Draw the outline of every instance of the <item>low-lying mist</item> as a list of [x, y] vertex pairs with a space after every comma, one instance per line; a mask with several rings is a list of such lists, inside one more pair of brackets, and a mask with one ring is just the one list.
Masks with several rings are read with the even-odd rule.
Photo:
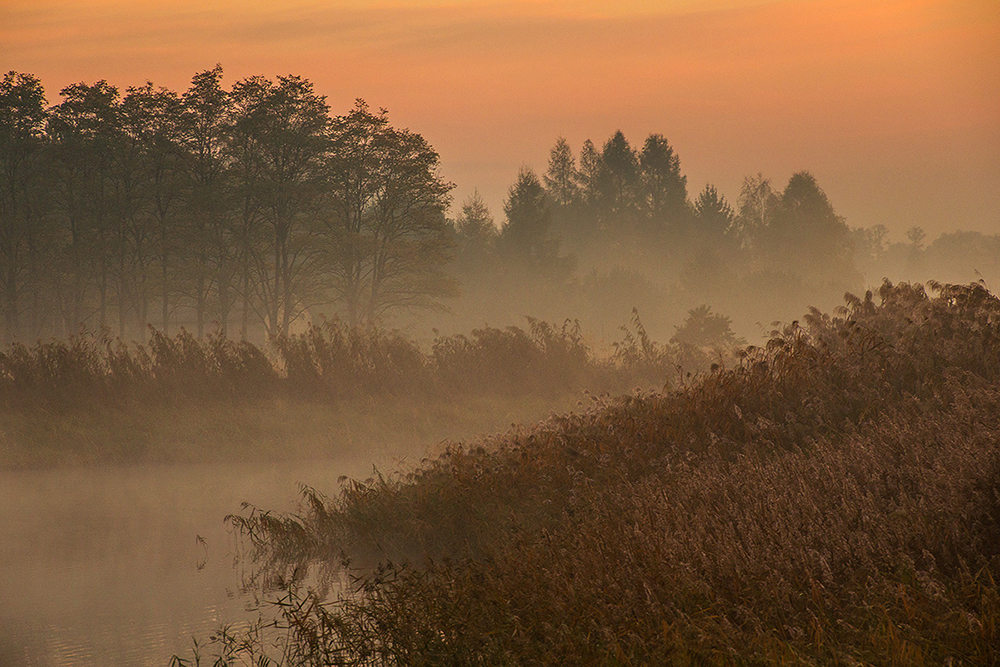
[[436, 337], [430, 346], [422, 346], [397, 332], [372, 328], [350, 328], [331, 323], [275, 340], [266, 348], [213, 336], [202, 342], [185, 332], [170, 337], [153, 330], [146, 345], [84, 334], [67, 341], [10, 346], [0, 354], [0, 412], [8, 424], [2, 439], [3, 467], [105, 463], [212, 461], [234, 457], [267, 460], [331, 456], [410, 441], [415, 455], [436, 443], [470, 437], [566, 410], [582, 400], [639, 389], [660, 389], [734, 358], [736, 339], [725, 317], [696, 308], [670, 344], [652, 341], [638, 315], [620, 330], [621, 338], [606, 350], [590, 348], [573, 322], [557, 326], [530, 319], [528, 327], [480, 328], [466, 334]]
[[1000, 393], [1000, 300], [981, 285], [924, 287], [885, 282], [876, 295], [850, 296], [836, 315], [813, 310], [743, 353], [737, 366], [714, 369], [678, 390], [627, 396], [497, 437], [455, 446], [408, 474], [347, 482], [331, 497], [307, 488], [298, 511], [282, 515], [251, 508], [231, 520], [255, 558], [250, 580], [274, 601], [258, 624], [201, 646], [202, 654], [282, 665], [509, 664], [844, 665], [996, 664], [1000, 624]]
[[[456, 203], [429, 141], [361, 100], [339, 115], [303, 76], [249, 77], [224, 86], [222, 66], [196, 73], [183, 93], [147, 84], [122, 91], [105, 81], [68, 85], [51, 107], [36, 76], [9, 71], [0, 82], [0, 471], [7, 514], [0, 524], [0, 571], [15, 572], [17, 603], [0, 608], [0, 660], [50, 664], [132, 661], [146, 649], [159, 656], [226, 617], [236, 589], [200, 595], [206, 533], [217, 564], [226, 513], [252, 595], [273, 595], [259, 625], [224, 626], [176, 665], [196, 664], [211, 651], [218, 664], [726, 664], [996, 664], [1000, 617], [998, 428], [1000, 236], [955, 230], [932, 240], [917, 226], [895, 239], [887, 226], [852, 227], [809, 170], [780, 182], [750, 174], [730, 201], [713, 184], [691, 188], [668, 138], [655, 132], [633, 146], [622, 132], [575, 148], [558, 138], [543, 169], [515, 173], [500, 212], [476, 194]], [[299, 475], [306, 488], [301, 507], [285, 515], [237, 501], [292, 499]], [[211, 534], [185, 520], [218, 515]], [[119, 582], [134, 579], [148, 594], [129, 597]]]

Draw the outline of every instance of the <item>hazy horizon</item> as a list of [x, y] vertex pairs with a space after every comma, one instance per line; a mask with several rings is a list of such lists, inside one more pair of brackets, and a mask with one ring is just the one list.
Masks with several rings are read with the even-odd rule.
[[638, 664], [746, 662], [996, 664], [1000, 615], [1000, 297], [1000, 0], [174, 0], [0, 0], [0, 506], [0, 666], [120, 664], [313, 664]]
[[678, 153], [692, 195], [709, 183], [734, 202], [744, 176], [761, 173], [779, 183], [801, 169], [814, 173], [850, 227], [887, 226], [892, 241], [903, 241], [908, 227], [923, 226], [930, 239], [960, 229], [994, 234], [1000, 227], [1000, 11], [988, 1], [912, 0], [873, 3], [850, 0], [751, 1], [688, 0], [660, 8], [643, 2], [617, 3], [612, 9], [595, 2], [355, 1], [335, 7], [316, 2], [259, 3], [127, 3], [109, 0], [73, 3], [8, 0], [0, 9], [3, 69], [32, 73], [42, 80], [50, 104], [66, 84], [104, 79], [121, 89], [146, 82], [183, 90], [194, 73], [222, 63], [227, 85], [245, 76], [299, 74], [311, 80], [336, 113], [346, 113], [356, 97], [388, 110], [393, 124], [421, 133], [440, 154], [442, 175], [456, 184], [452, 213], [477, 188], [500, 221], [503, 201], [521, 165], [544, 171], [550, 147], [562, 135], [576, 151], [587, 138], [599, 143], [620, 128], [635, 145], [652, 132], [664, 134]]

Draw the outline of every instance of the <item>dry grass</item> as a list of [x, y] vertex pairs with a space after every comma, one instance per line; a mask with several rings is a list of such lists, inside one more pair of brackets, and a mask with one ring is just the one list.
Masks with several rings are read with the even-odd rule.
[[[405, 476], [348, 483], [333, 500], [307, 490], [297, 516], [279, 516], [251, 508], [235, 521], [256, 560], [257, 583], [282, 593], [271, 622], [243, 650], [227, 639], [210, 644], [226, 665], [264, 656], [274, 664], [445, 665], [990, 665], [1000, 663], [1000, 302], [980, 286], [938, 286], [932, 298], [920, 286], [884, 284], [878, 296], [854, 297], [835, 318], [814, 312], [804, 322], [776, 331], [766, 347], [749, 350], [736, 368], [717, 370], [679, 391], [628, 397], [449, 452]], [[355, 577], [353, 588], [337, 589], [345, 577]]]
[[667, 375], [680, 359], [694, 371], [708, 366], [709, 352], [699, 350], [694, 358], [677, 346], [656, 347], [656, 358], [636, 353], [636, 341], [628, 334], [613, 358], [599, 358], [586, 346], [576, 324], [555, 326], [529, 319], [529, 328], [478, 329], [469, 336], [439, 337], [427, 351], [396, 332], [374, 329], [351, 329], [332, 323], [272, 342], [268, 350], [214, 336], [200, 342], [184, 330], [172, 338], [152, 330], [149, 343], [139, 345], [85, 332], [69, 340], [10, 345], [0, 356], [0, 468], [116, 462], [219, 460], [234, 454], [262, 458], [314, 456], [350, 448], [352, 442], [413, 441], [415, 445], [507, 428], [512, 422], [533, 421], [569, 406], [586, 387], [597, 392], [620, 392]]

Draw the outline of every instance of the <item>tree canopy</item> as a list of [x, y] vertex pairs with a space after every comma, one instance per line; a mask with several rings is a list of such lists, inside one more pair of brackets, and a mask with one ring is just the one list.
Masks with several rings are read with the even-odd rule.
[[[249, 77], [225, 88], [221, 65], [195, 74], [188, 89], [180, 93], [148, 84], [121, 92], [106, 81], [72, 84], [61, 91], [61, 102], [47, 108], [42, 84], [31, 75], [9, 72], [0, 84], [0, 294], [4, 337], [66, 335], [84, 324], [97, 328], [117, 324], [118, 335], [142, 337], [147, 324], [192, 326], [200, 337], [213, 321], [224, 336], [236, 321], [244, 338], [252, 326], [271, 335], [287, 335], [293, 322], [309, 314], [341, 315], [352, 323], [372, 322], [403, 309], [433, 307], [456, 289], [440, 268], [449, 258], [450, 238], [445, 220], [452, 185], [438, 176], [439, 156], [420, 134], [392, 127], [384, 110], [373, 115], [362, 100], [344, 116], [332, 116], [327, 101], [301, 76]], [[30, 323], [21, 317], [30, 302]]]

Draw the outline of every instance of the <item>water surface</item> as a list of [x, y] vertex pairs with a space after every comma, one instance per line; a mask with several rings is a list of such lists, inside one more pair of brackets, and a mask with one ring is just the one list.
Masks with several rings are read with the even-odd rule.
[[0, 472], [0, 667], [22, 665], [55, 666], [104, 665], [166, 665], [171, 655], [190, 653], [192, 636], [205, 638], [222, 623], [246, 619], [248, 599], [240, 594], [240, 579], [232, 564], [237, 550], [222, 518], [239, 510], [243, 501], [278, 511], [294, 510], [301, 482], [328, 493], [336, 492], [338, 476], [367, 477], [375, 463], [383, 470], [399, 464], [384, 453], [349, 459], [287, 463], [233, 463]]

